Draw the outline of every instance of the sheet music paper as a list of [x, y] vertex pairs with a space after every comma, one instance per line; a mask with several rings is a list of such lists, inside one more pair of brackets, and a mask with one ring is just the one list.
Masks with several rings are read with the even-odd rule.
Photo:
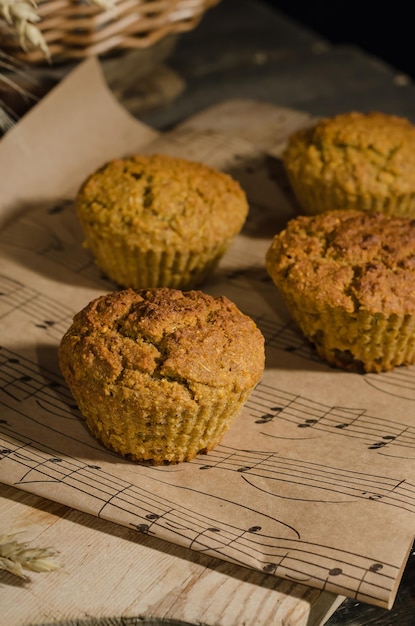
[[[0, 142], [0, 163], [4, 185], [0, 199], [0, 381], [0, 481], [137, 530], [216, 557], [299, 583], [385, 607], [391, 607], [414, 537], [415, 507], [415, 367], [405, 367], [383, 374], [355, 374], [331, 369], [316, 356], [295, 327], [264, 267], [264, 256], [272, 237], [297, 212], [288, 190], [276, 173], [278, 164], [269, 157], [290, 132], [311, 120], [307, 114], [253, 101], [229, 101], [201, 113], [163, 136], [130, 117], [114, 100], [103, 81], [97, 61], [85, 61]], [[214, 295], [225, 294], [256, 321], [266, 338], [266, 366], [265, 375], [218, 447], [188, 463], [163, 467], [151, 467], [128, 462], [103, 448], [88, 432], [60, 372], [56, 349], [74, 314], [94, 298], [116, 287], [100, 274], [82, 243], [83, 237], [74, 212], [73, 195], [87, 174], [110, 158], [135, 153], [163, 152], [201, 161], [232, 174], [246, 188], [251, 210], [245, 227], [209, 281], [199, 288]]]

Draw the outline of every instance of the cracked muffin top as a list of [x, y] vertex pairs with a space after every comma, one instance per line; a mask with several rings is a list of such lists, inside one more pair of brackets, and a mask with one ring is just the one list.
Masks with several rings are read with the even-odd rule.
[[241, 230], [248, 213], [248, 205], [245, 193], [237, 182], [229, 175], [199, 163], [156, 153], [155, 155], [138, 155], [111, 161], [89, 176], [80, 189], [77, 196], [77, 212], [81, 222], [94, 229], [102, 236], [120, 237], [126, 245], [137, 246], [146, 250], [184, 247], [199, 249], [209, 247], [224, 239], [233, 237]]
[[150, 378], [164, 384], [170, 381], [175, 385], [179, 384], [196, 400], [198, 385], [237, 392], [255, 385], [262, 375], [264, 364], [264, 338], [252, 319], [244, 314], [226, 297], [213, 297], [199, 291], [183, 291], [166, 288], [157, 288], [138, 291], [128, 289], [102, 296], [94, 300], [75, 316], [72, 324], [62, 340], [60, 348], [61, 363], [66, 377], [73, 380], [82, 378], [87, 370], [88, 376], [100, 382], [109, 395], [114, 385], [129, 390], [139, 389], [145, 379]]
[[317, 179], [331, 186], [337, 186], [347, 193], [359, 195], [367, 193], [380, 197], [401, 195], [415, 192], [415, 127], [407, 119], [378, 112], [363, 113], [351, 112], [323, 119], [311, 127], [297, 131], [291, 135], [283, 156], [283, 161], [287, 171], [301, 178], [304, 185]]
[[314, 300], [333, 307], [341, 307], [350, 312], [365, 310], [372, 313], [381, 312], [385, 314], [415, 314], [415, 220], [386, 216], [380, 213], [367, 213], [356, 210], [335, 210], [313, 216], [300, 216], [290, 221], [285, 230], [275, 236], [266, 256], [267, 269], [276, 284], [284, 282], [284, 290], [291, 289], [296, 293], [302, 292]]

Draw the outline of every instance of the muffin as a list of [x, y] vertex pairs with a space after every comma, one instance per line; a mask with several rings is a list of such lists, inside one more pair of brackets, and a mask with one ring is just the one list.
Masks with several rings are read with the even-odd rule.
[[305, 336], [315, 347], [318, 354], [332, 365], [351, 371], [364, 372], [378, 372], [390, 370], [396, 366], [414, 363], [415, 359], [415, 220], [353, 210], [336, 210], [313, 216], [299, 216], [289, 222], [285, 230], [276, 235], [266, 254], [267, 271], [278, 288], [293, 318]]
[[207, 453], [219, 442], [262, 375], [264, 367], [264, 339], [254, 322], [225, 297], [213, 297], [196, 290], [185, 292], [167, 287], [137, 291], [128, 289], [102, 296], [94, 300], [75, 316], [71, 326], [63, 337], [59, 349], [59, 359], [61, 370], [92, 434], [108, 448], [132, 460], [149, 461], [156, 465], [189, 461], [201, 452]]
[[85, 243], [90, 249], [99, 268], [119, 286], [139, 289], [164, 286], [189, 290], [202, 283], [213, 270], [235, 236], [240, 232], [248, 214], [248, 203], [244, 192], [237, 181], [228, 175], [202, 164], [165, 155], [135, 156], [114, 160], [106, 164], [88, 177], [79, 190], [76, 201], [77, 213], [85, 235]]
[[415, 127], [406, 119], [377, 112], [367, 113], [351, 112], [323, 119], [311, 127], [297, 131], [289, 137], [287, 146], [282, 156], [283, 165], [295, 196], [303, 213], [315, 214], [334, 209], [351, 209], [379, 211], [389, 215], [415, 217]]

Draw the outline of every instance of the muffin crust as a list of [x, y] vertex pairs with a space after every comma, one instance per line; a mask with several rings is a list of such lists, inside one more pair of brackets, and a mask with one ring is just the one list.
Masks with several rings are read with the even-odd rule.
[[285, 230], [275, 236], [266, 256], [267, 271], [282, 294], [294, 318], [308, 339], [314, 343], [319, 354], [331, 363], [347, 369], [370, 371], [383, 371], [404, 363], [412, 363], [415, 359], [415, 220], [389, 217], [379, 213], [373, 214], [350, 210], [338, 210], [314, 216], [300, 216], [290, 222]]
[[139, 288], [164, 286], [190, 289], [202, 282], [226, 250], [230, 242], [241, 229], [248, 215], [248, 204], [244, 191], [232, 177], [203, 164], [165, 155], [138, 155], [111, 161], [89, 176], [77, 194], [77, 213], [85, 233], [86, 243], [91, 249], [97, 264], [108, 276], [121, 286]]
[[244, 315], [225, 297], [215, 298], [198, 291], [182, 292], [178, 290], [161, 288], [136, 292], [130, 289], [100, 297], [92, 302], [75, 316], [73, 323], [61, 341], [59, 355], [62, 372], [93, 434], [108, 447], [134, 460], [150, 460], [156, 464], [189, 460], [201, 451], [208, 451], [220, 440], [238, 411], [262, 375], [264, 364], [264, 343], [262, 335], [250, 318]]
[[299, 130], [291, 136], [283, 156], [283, 163], [297, 199], [305, 213], [312, 214], [332, 209], [355, 208], [361, 210], [380, 210], [389, 214], [415, 216], [415, 127], [407, 119], [378, 112], [363, 113], [351, 112], [323, 119], [311, 127]]

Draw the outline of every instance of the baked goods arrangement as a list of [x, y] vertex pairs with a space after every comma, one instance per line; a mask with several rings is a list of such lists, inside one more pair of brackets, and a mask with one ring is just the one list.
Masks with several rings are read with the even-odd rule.
[[62, 339], [59, 352], [61, 370], [92, 434], [107, 447], [132, 460], [149, 461], [156, 465], [189, 461], [201, 452], [208, 452], [219, 442], [261, 377], [264, 369], [264, 338], [254, 322], [225, 297], [213, 297], [195, 289], [187, 292], [170, 288], [154, 288], [140, 291], [128, 289], [104, 295], [94, 300], [75, 316], [73, 323]]
[[242, 229], [248, 213], [248, 205], [245, 193], [237, 182], [231, 176], [200, 163], [160, 154], [146, 156], [138, 155], [114, 160], [105, 164], [87, 178], [78, 193], [76, 203], [77, 213], [85, 235], [85, 243], [90, 249], [99, 268], [119, 286], [139, 289], [162, 286], [183, 289], [193, 288], [202, 283], [213, 270], [233, 239]]
[[156, 465], [189, 461], [200, 452], [207, 452], [219, 442], [262, 375], [264, 368], [264, 338], [252, 319], [245, 315], [226, 297], [215, 298], [193, 288], [207, 278], [243, 226], [248, 214], [248, 205], [245, 192], [231, 176], [199, 163], [160, 154], [133, 156], [108, 162], [87, 177], [77, 193], [76, 209], [86, 240], [97, 265], [120, 289], [96, 299], [78, 313], [60, 343], [59, 356], [61, 370], [91, 432], [105, 446], [132, 460], [150, 462]]
[[415, 363], [415, 220], [347, 209], [331, 211], [312, 216], [300, 216], [290, 221], [285, 229], [275, 236], [266, 256], [266, 266], [269, 274], [282, 295], [293, 318], [305, 336], [315, 347], [321, 358], [342, 369], [360, 372], [377, 372], [391, 370], [394, 366]]
[[323, 119], [307, 128], [296, 131], [289, 137], [282, 161], [300, 209], [304, 214], [293, 219], [282, 232], [276, 234], [266, 256], [267, 271], [279, 290], [294, 320], [320, 356], [330, 364], [346, 370], [365, 372], [383, 372], [398, 366], [415, 362], [415, 220], [415, 157], [415, 127], [406, 119], [377, 112], [366, 113], [350, 112]]
[[407, 119], [378, 112], [363, 113], [351, 112], [322, 119], [308, 128], [301, 129], [291, 135], [283, 155], [283, 164], [294, 193], [302, 212], [312, 215], [327, 210], [352, 208], [367, 211], [379, 211], [391, 215], [415, 217], [415, 127]]
[[[93, 435], [107, 447], [130, 459], [158, 464], [188, 461], [218, 444], [262, 376], [265, 364], [264, 337], [254, 322], [224, 296], [216, 298], [196, 289], [211, 273], [246, 220], [249, 208], [244, 190], [230, 176], [198, 163], [159, 154], [118, 159], [105, 164], [85, 180], [77, 195], [77, 213], [95, 262], [121, 289], [95, 299], [79, 312], [60, 343], [59, 356], [61, 370]], [[329, 118], [291, 134], [282, 160], [303, 214], [291, 219], [282, 231], [275, 234], [263, 262], [304, 337], [313, 344], [319, 356], [330, 365], [354, 372], [379, 372], [415, 362], [415, 218], [415, 135], [415, 128], [406, 120], [378, 113], [350, 113]]]

